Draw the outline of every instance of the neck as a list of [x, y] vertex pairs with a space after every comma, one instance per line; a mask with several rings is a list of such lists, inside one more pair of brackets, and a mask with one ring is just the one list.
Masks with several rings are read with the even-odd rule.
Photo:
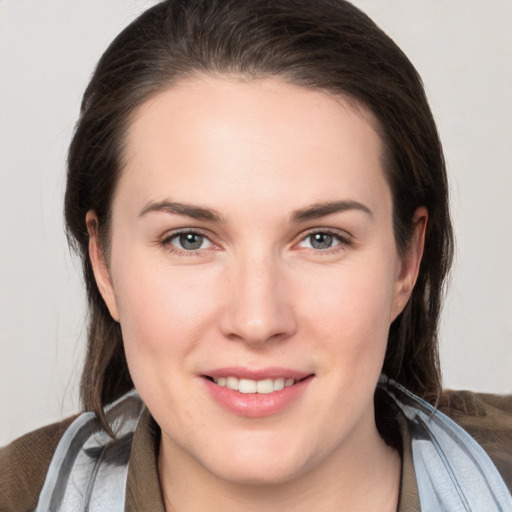
[[264, 510], [268, 512], [309, 512], [314, 509], [330, 512], [361, 510], [384, 512], [396, 512], [400, 485], [401, 463], [399, 454], [381, 439], [373, 421], [371, 427], [355, 434], [356, 439], [346, 439], [341, 446], [320, 464], [284, 482], [259, 484], [249, 484], [229, 481], [219, 478], [163, 436], [159, 456], [159, 473], [167, 512], [237, 512], [241, 510], [252, 512]]

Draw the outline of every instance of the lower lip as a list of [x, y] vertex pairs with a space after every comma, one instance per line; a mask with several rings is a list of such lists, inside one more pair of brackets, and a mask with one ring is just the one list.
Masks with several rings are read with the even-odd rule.
[[245, 394], [228, 388], [219, 386], [207, 378], [203, 378], [208, 391], [214, 400], [224, 408], [236, 415], [255, 418], [268, 416], [276, 414], [284, 410], [300, 397], [305, 391], [312, 379], [312, 375], [297, 382], [291, 386], [286, 387], [281, 390], [266, 394], [254, 393]]

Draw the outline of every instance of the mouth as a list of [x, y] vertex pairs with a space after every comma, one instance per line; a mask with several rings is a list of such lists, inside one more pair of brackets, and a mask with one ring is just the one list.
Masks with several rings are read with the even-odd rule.
[[204, 377], [217, 385], [244, 394], [270, 394], [292, 386], [312, 376], [313, 375], [308, 375], [308, 376], [298, 379], [287, 377], [269, 378], [257, 380], [246, 378], [240, 378], [233, 376], [220, 377], [216, 378], [209, 376]]
[[226, 368], [212, 371], [202, 375], [203, 381], [210, 397], [218, 404], [226, 410], [239, 416], [255, 418], [270, 416], [286, 410], [299, 400], [306, 392], [315, 376], [315, 374], [300, 372], [282, 368], [268, 368], [264, 370], [253, 370], [238, 368]]

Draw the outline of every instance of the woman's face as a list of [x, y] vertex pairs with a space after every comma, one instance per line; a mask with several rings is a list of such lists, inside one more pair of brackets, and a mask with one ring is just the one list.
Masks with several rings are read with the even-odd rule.
[[94, 233], [94, 213], [87, 214], [92, 237], [91, 253], [98, 283], [113, 317], [121, 324], [127, 359], [135, 386], [162, 430], [162, 453], [170, 455], [179, 467], [190, 467], [233, 482], [283, 482], [313, 470], [347, 460], [376, 441], [372, 396], [383, 364], [389, 325], [407, 301], [418, 270], [424, 221], [418, 223], [416, 240], [404, 261], [398, 255], [393, 236], [391, 193], [382, 168], [382, 145], [368, 113], [339, 97], [269, 79], [254, 81], [205, 77], [169, 88], [140, 107], [129, 128], [123, 170], [113, 201], [111, 250], [107, 269], [102, 260]]

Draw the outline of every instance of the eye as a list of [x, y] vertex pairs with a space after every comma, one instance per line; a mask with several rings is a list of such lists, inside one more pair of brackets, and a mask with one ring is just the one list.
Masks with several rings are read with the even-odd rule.
[[204, 235], [200, 233], [191, 231], [189, 232], [179, 232], [167, 238], [164, 242], [165, 245], [170, 244], [174, 250], [191, 252], [209, 248], [213, 246], [212, 242]]
[[299, 247], [322, 251], [332, 249], [342, 244], [349, 245], [349, 242], [339, 234], [327, 231], [317, 231], [309, 234], [300, 241], [298, 245]]

